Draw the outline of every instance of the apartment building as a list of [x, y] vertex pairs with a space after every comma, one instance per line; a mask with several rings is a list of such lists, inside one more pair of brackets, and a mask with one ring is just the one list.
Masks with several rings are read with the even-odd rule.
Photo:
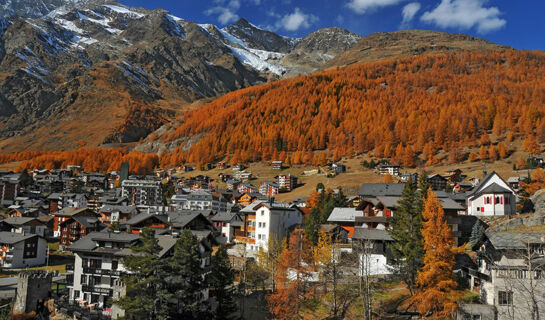
[[128, 198], [130, 205], [140, 205], [153, 206], [162, 204], [161, 189], [161, 182], [152, 180], [124, 180], [122, 183], [122, 196]]

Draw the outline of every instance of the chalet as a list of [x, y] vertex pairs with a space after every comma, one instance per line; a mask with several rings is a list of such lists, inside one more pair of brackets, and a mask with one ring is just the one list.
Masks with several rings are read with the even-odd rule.
[[68, 219], [64, 221], [60, 224], [61, 233], [60, 238], [60, 248], [63, 249], [69, 246], [76, 241], [83, 237], [92, 232], [97, 232], [103, 229], [105, 225], [101, 223], [97, 217], [77, 216]]
[[170, 225], [168, 217], [169, 216], [156, 214], [146, 213], [142, 213], [135, 216], [126, 222], [121, 223], [127, 226], [133, 234], [140, 234], [140, 232], [144, 227], [155, 229], [166, 229]]
[[330, 170], [335, 173], [338, 174], [346, 172], [346, 166], [343, 164], [335, 162], [334, 162], [329, 165]]
[[268, 197], [256, 192], [252, 192], [250, 193], [245, 193], [237, 200], [237, 204], [241, 206], [246, 206], [257, 200], [259, 200], [266, 201]]
[[60, 237], [61, 233], [61, 223], [73, 217], [92, 217], [96, 218], [98, 214], [93, 211], [86, 208], [66, 208], [61, 210], [54, 213], [53, 236], [56, 237]]
[[218, 169], [222, 170], [228, 168], [229, 166], [226, 161], [220, 161], [222, 162], [218, 162], [216, 166]]
[[349, 232], [345, 229], [335, 224], [323, 224], [318, 228], [319, 232], [322, 232], [328, 236], [333, 241], [337, 243], [346, 243], [349, 235]]
[[223, 237], [225, 237], [228, 244], [234, 241], [234, 236], [236, 231], [240, 231], [243, 224], [243, 219], [239, 213], [233, 212], [221, 212], [211, 218], [212, 221], [216, 229], [220, 231]]
[[272, 169], [279, 170], [283, 169], [283, 162], [281, 161], [272, 161], [271, 164]]
[[327, 220], [328, 223], [334, 224], [338, 225], [347, 230], [349, 234], [348, 237], [350, 238], [354, 232], [354, 228], [356, 224], [356, 217], [363, 217], [363, 211], [358, 210], [355, 208], [334, 208]]
[[443, 177], [442, 175], [438, 174], [434, 174], [432, 175], [428, 175], [428, 181], [430, 185], [433, 190], [444, 190], [447, 188], [448, 180]]
[[288, 175], [279, 175], [275, 177], [277, 183], [279, 187], [281, 192], [289, 192], [293, 190], [293, 189], [297, 187], [297, 180], [298, 180], [296, 176], [292, 176], [291, 174], [286, 174]]
[[266, 181], [265, 181], [260, 184], [259, 191], [259, 193], [265, 196], [272, 197], [273, 197], [279, 193], [280, 189], [278, 184], [274, 182]]
[[402, 183], [366, 183], [361, 185], [358, 195], [362, 198], [374, 198], [378, 196], [396, 196], [400, 197], [406, 185]]
[[128, 206], [108, 205], [104, 205], [98, 210], [99, 216], [100, 214], [99, 220], [103, 223], [107, 225], [116, 222], [122, 222], [130, 220], [134, 216], [138, 213], [136, 206]]
[[7, 214], [8, 217], [16, 217], [20, 218], [27, 217], [32, 217], [36, 218], [40, 216], [42, 211], [38, 208], [28, 208], [17, 206], [10, 206], [8, 211]]
[[240, 163], [238, 163], [236, 164], [232, 167], [233, 172], [234, 171], [241, 171], [245, 169], [246, 168], [244, 164]]
[[[367, 259], [368, 266], [367, 273], [370, 275], [384, 275], [391, 274], [391, 268], [388, 264], [388, 254], [389, 256], [388, 246], [393, 240], [390, 235], [386, 230], [373, 229], [358, 227], [356, 227], [352, 236], [352, 241], [361, 243], [361, 246], [366, 248], [369, 253], [365, 258], [361, 252], [359, 259], [363, 262], [363, 259]], [[364, 274], [363, 270], [360, 270], [360, 275]], [[361, 265], [365, 265], [367, 263], [361, 263]]]
[[87, 208], [87, 199], [86, 195], [77, 193], [53, 193], [48, 196], [47, 200], [49, 201], [49, 209], [50, 209], [49, 213], [52, 214], [64, 208]]
[[249, 193], [256, 193], [258, 190], [259, 189], [255, 186], [250, 184], [244, 183], [238, 184], [237, 191], [242, 194]]
[[399, 177], [401, 182], [406, 183], [410, 180], [412, 181], [414, 185], [417, 185], [418, 181], [418, 173], [415, 172], [411, 173], [407, 172], [407, 173], [400, 174]]
[[45, 237], [47, 228], [45, 224], [36, 218], [30, 217], [23, 218], [21, 217], [10, 217], [0, 221], [0, 223], [2, 226], [2, 231], [6, 231], [23, 234], [35, 234], [41, 237]]
[[382, 163], [377, 166], [378, 173], [384, 175], [388, 174], [392, 176], [396, 176], [399, 175], [400, 165], [394, 164], [386, 164]]
[[474, 185], [472, 183], [466, 182], [458, 182], [454, 185], [453, 190], [454, 192], [459, 193], [464, 193], [470, 191], [474, 188]]
[[44, 265], [46, 262], [47, 243], [45, 239], [35, 234], [27, 234], [8, 232], [0, 232], [0, 266], [6, 268], [24, 268]]
[[507, 181], [508, 184], [510, 188], [516, 191], [519, 190], [520, 186], [520, 182], [523, 180], [521, 178], [517, 176], [518, 177], [509, 177]]
[[234, 174], [234, 178], [238, 180], [244, 181], [248, 181], [252, 179], [253, 177], [251, 172], [240, 171], [236, 171]]
[[173, 230], [181, 231], [187, 229], [191, 230], [210, 231], [216, 231], [211, 221], [207, 219], [206, 215], [201, 212], [187, 211], [175, 211], [173, 212], [169, 212], [167, 217], [168, 225], [171, 226]]
[[452, 170], [447, 170], [443, 176], [448, 182], [453, 183], [457, 183], [461, 181], [462, 181], [462, 170], [458, 169], [450, 169]]
[[516, 212], [516, 206], [517, 198], [514, 190], [496, 173], [492, 172], [484, 177], [482, 181], [467, 197], [467, 215], [484, 216], [493, 216], [514, 215]]
[[241, 182], [240, 180], [236, 180], [230, 179], [226, 181], [228, 191], [229, 190], [238, 190], [238, 186], [242, 183]]

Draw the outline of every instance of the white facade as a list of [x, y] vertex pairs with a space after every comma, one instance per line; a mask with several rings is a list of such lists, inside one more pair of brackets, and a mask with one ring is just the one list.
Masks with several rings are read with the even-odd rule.
[[41, 266], [46, 264], [46, 259], [47, 243], [45, 239], [35, 236], [13, 243], [5, 243], [1, 244], [2, 252], [0, 256], [1, 260], [1, 267], [6, 268], [24, 268], [28, 267]]
[[467, 199], [467, 211], [468, 215], [483, 216], [497, 216], [512, 215], [516, 213], [516, 206], [517, 198], [514, 191], [500, 176], [495, 173], [492, 173], [481, 182]]
[[280, 240], [287, 236], [289, 229], [295, 225], [302, 223], [302, 215], [299, 210], [291, 208], [279, 208], [275, 207], [271, 208], [264, 204], [257, 208], [255, 215], [256, 217], [253, 227], [255, 227], [255, 233], [251, 234], [250, 237], [255, 239], [255, 245], [251, 244], [247, 244], [247, 250], [254, 251], [258, 251], [260, 247], [267, 251], [270, 237], [273, 236]]
[[124, 180], [122, 183], [122, 196], [127, 198], [131, 204], [136, 205], [157, 205], [161, 204], [162, 200], [161, 195], [161, 181], [145, 180]]

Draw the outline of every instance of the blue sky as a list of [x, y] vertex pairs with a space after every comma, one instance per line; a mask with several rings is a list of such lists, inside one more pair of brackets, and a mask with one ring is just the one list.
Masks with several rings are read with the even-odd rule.
[[376, 32], [385, 32], [403, 29], [430, 29], [451, 32], [459, 32], [485, 38], [499, 44], [505, 44], [520, 49], [536, 49], [545, 50], [545, 0], [526, 0], [522, 1], [506, 0], [493, 1], [489, 0], [212, 0], [208, 1], [190, 0], [118, 0], [124, 4], [130, 6], [145, 7], [151, 9], [162, 8], [183, 19], [225, 26], [243, 17], [258, 26], [286, 36], [301, 37], [320, 28], [332, 26], [338, 26], [364, 36]]

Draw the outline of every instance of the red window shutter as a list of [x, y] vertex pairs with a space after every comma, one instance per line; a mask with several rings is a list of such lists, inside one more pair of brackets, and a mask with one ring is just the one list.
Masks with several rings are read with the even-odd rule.
[[503, 204], [503, 196], [501, 196], [500, 199], [500, 203]]

